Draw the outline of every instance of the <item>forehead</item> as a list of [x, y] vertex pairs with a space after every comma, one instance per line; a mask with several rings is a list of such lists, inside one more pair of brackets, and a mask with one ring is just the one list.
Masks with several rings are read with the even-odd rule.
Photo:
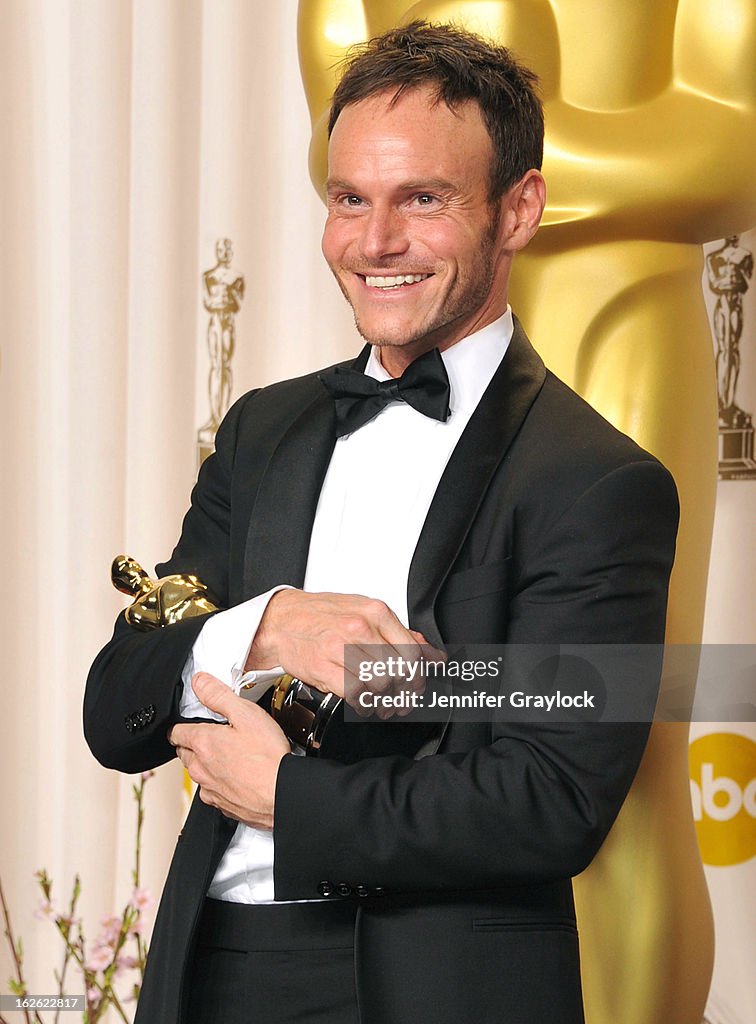
[[436, 177], [443, 173], [466, 175], [488, 174], [493, 153], [491, 141], [477, 102], [466, 101], [451, 109], [437, 94], [432, 85], [409, 89], [398, 96], [393, 88], [346, 106], [335, 123], [329, 145], [329, 175], [343, 176], [350, 168], [374, 171], [383, 175], [390, 173], [391, 167]]

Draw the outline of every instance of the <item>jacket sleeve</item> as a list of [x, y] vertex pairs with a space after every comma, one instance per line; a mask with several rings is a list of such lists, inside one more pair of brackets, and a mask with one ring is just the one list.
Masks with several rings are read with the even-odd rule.
[[[578, 873], [592, 860], [619, 810], [636, 771], [649, 732], [647, 723], [566, 722], [543, 725], [496, 721], [489, 744], [461, 753], [441, 753], [416, 761], [398, 757], [366, 760], [353, 765], [287, 756], [281, 763], [276, 791], [275, 838], [276, 899], [298, 899], [316, 896], [321, 881], [397, 891], [492, 888], [521, 881], [569, 877]], [[561, 514], [533, 556], [515, 594], [510, 595], [506, 643], [662, 644], [664, 635], [668, 581], [673, 559], [678, 511], [676, 492], [670, 474], [654, 461], [640, 461], [617, 468], [592, 485]], [[607, 687], [625, 685], [621, 680], [608, 679]]]
[[[94, 661], [88, 677], [84, 701], [84, 735], [94, 755], [106, 767], [128, 772], [144, 771], [170, 760], [176, 753], [167, 740], [168, 730], [177, 721], [182, 669], [207, 617], [201, 616], [146, 633], [130, 627], [122, 615], [117, 619], [113, 636]], [[205, 582], [224, 607], [228, 604], [228, 578], [230, 522], [230, 484], [240, 417], [251, 392], [234, 404], [217, 433], [215, 452], [203, 463], [183, 525], [180, 539], [169, 561], [156, 566], [158, 578], [173, 573], [193, 573]]]

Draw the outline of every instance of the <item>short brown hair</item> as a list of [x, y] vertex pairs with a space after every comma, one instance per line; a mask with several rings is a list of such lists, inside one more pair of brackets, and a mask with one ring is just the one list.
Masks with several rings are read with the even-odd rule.
[[477, 102], [493, 145], [494, 155], [491, 173], [490, 198], [496, 200], [531, 168], [541, 168], [543, 154], [543, 109], [537, 92], [538, 78], [533, 72], [519, 63], [507, 48], [493, 44], [472, 33], [453, 25], [435, 25], [419, 19], [406, 26], [393, 29], [353, 49], [345, 61], [345, 69], [332, 99], [328, 128], [329, 137], [343, 108], [382, 91], [395, 89], [394, 102], [407, 90], [430, 82], [437, 86], [437, 98], [451, 108], [472, 99]]

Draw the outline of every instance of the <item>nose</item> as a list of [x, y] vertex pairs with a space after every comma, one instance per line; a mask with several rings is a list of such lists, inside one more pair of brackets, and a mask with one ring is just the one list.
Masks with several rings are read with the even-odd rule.
[[360, 246], [363, 257], [367, 262], [377, 262], [393, 256], [404, 254], [410, 245], [405, 221], [400, 212], [393, 207], [380, 207], [376, 205], [372, 207], [363, 221]]

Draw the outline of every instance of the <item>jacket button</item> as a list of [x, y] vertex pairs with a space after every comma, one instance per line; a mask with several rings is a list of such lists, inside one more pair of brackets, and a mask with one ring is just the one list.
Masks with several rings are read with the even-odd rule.
[[340, 882], [337, 887], [337, 891], [339, 896], [344, 897], [351, 895], [352, 891], [351, 886], [344, 882]]
[[380, 886], [376, 886], [373, 891], [376, 897], [383, 897], [386, 893], [386, 889]]
[[369, 890], [367, 886], [360, 884], [355, 887], [355, 891], [356, 895], [363, 898], [369, 896]]
[[317, 889], [318, 892], [321, 897], [328, 897], [332, 895], [332, 887], [329, 881], [323, 881], [318, 884]]

